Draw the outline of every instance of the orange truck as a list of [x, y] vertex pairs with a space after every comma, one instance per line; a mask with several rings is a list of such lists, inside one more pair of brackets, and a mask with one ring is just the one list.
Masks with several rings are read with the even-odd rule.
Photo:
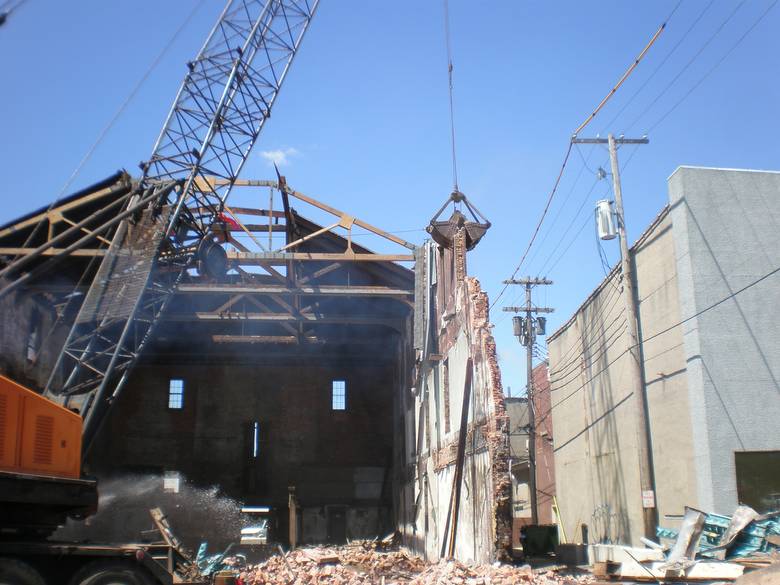
[[145, 585], [202, 584], [182, 577], [177, 571], [184, 565], [189, 565], [166, 535], [160, 544], [103, 544], [60, 542], [49, 540], [50, 535], [69, 518], [84, 518], [98, 511], [97, 480], [81, 477], [82, 427], [81, 416], [0, 375], [0, 585]]

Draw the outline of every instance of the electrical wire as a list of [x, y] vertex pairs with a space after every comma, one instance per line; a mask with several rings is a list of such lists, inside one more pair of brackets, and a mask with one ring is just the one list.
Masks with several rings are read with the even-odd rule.
[[[109, 121], [103, 128], [95, 141], [83, 157], [60, 190], [57, 197], [52, 201], [47, 210], [48, 212], [61, 201], [62, 197], [114, 125], [123, 113], [167, 53], [201, 7], [205, 4], [206, 0], [198, 0], [198, 2], [153, 61], [144, 74], [135, 85], [128, 96], [122, 103]], [[37, 234], [42, 225], [40, 222], [30, 233], [23, 246], [27, 246]]]
[[[579, 217], [599, 181], [598, 178], [586, 193], [568, 225], [566, 227], [563, 234], [559, 239], [557, 244], [550, 253], [540, 268], [536, 276], [539, 277], [545, 272], [545, 268], [552, 259], [560, 246], [564, 241], [569, 232]], [[578, 236], [582, 229], [581, 227], [577, 234]], [[571, 244], [566, 249], [567, 251]]]
[[586, 214], [585, 219], [566, 247], [555, 261], [549, 268], [546, 273], [551, 273], [558, 264], [568, 252], [579, 237], [584, 231], [590, 221], [592, 221], [590, 214]]
[[630, 130], [669, 90], [698, 58], [725, 27], [742, 7], [746, 2], [746, 0], [742, 0], [728, 15], [720, 24], [707, 40], [672, 79], [650, 103], [634, 119], [627, 127], [626, 131]]
[[[666, 27], [668, 21], [682, 2], [680, 1], [668, 18], [661, 25], [653, 36], [623, 75], [594, 110], [576, 129], [570, 138], [564, 158], [552, 189], [548, 197], [541, 215], [532, 234], [531, 238], [509, 280], [514, 279], [524, 262], [539, 233], [541, 227], [548, 212], [553, 199], [557, 191], [572, 150], [574, 137], [586, 127], [598, 114], [614, 95], [640, 63]], [[506, 291], [509, 284], [505, 283], [496, 298], [491, 304], [489, 308], [493, 308]]]
[[[558, 207], [557, 211], [552, 220], [549, 224], [543, 236], [528, 260], [529, 264], [533, 264], [538, 254], [541, 249], [560, 218], [562, 212], [578, 184], [581, 177], [586, 169], [586, 165], [583, 164], [575, 178], [574, 182], [561, 203]], [[594, 151], [590, 151], [586, 160], [589, 160], [590, 157]]]
[[[680, 38], [648, 77], [606, 125], [603, 133], [607, 132], [627, 108], [644, 89], [655, 76], [664, 66], [676, 51], [713, 5], [716, 0], [711, 0], [698, 15], [688, 29], [682, 34]], [[671, 13], [673, 14], [680, 5], [680, 2]]]
[[[597, 323], [603, 317], [611, 312], [615, 305], [621, 298], [614, 295], [617, 289], [610, 289], [607, 298], [602, 301], [592, 318], [594, 322], [590, 327], [584, 328], [580, 333], [580, 338], [588, 338], [592, 336]], [[577, 346], [573, 345], [559, 357], [557, 362], [563, 364], [562, 368], [567, 366], [574, 358]], [[591, 338], [593, 341], [598, 340], [602, 334], [599, 334]], [[612, 324], [611, 322], [608, 326], [609, 328]], [[619, 318], [616, 315], [615, 319]]]
[[606, 96], [602, 100], [596, 108], [590, 115], [572, 134], [576, 136], [595, 118], [600, 111], [617, 91], [625, 82], [634, 70], [643, 59], [645, 55], [655, 43], [665, 29], [668, 21], [677, 9], [681, 5], [682, 1], [680, 0], [677, 5], [666, 20], [662, 23], [654, 35], [628, 69]]
[[745, 39], [768, 14], [777, 4], [779, 0], [774, 0], [768, 7], [727, 51], [685, 94], [648, 129], [649, 132], [656, 128], [715, 71], [725, 60]]
[[[589, 344], [587, 361], [592, 364], [593, 362], [601, 359], [606, 353], [610, 349], [620, 340], [622, 336], [627, 330], [627, 326], [623, 318], [622, 326], [612, 331], [594, 348], [593, 344]], [[556, 378], [551, 376], [550, 381], [551, 385], [561, 383], [556, 391], [566, 386], [572, 379], [580, 374], [580, 358], [585, 357], [585, 352], [569, 364], [565, 372], [556, 370]], [[625, 311], [621, 310], [621, 316]], [[616, 318], [615, 322], [620, 320]]]
[[[568, 251], [576, 240], [579, 235], [583, 232], [588, 220], [590, 219], [590, 215], [588, 214], [585, 221], [580, 227], [577, 233], [564, 250], [545, 273], [550, 273]], [[569, 225], [564, 232], [564, 234], [559, 242], [559, 245], [580, 214], [592, 191], [595, 187], [595, 183], [594, 185], [585, 197]], [[621, 175], [625, 171], [638, 150], [637, 145], [622, 165], [620, 171]], [[541, 275], [558, 246], [556, 247], [543, 265], [539, 272], [538, 276]], [[601, 197], [604, 198], [608, 197], [611, 192], [611, 188]]]
[[659, 331], [635, 344], [631, 345], [593, 374], [584, 382], [551, 406], [549, 414], [542, 418], [539, 423], [547, 416], [551, 415], [553, 410], [576, 394], [600, 374], [607, 370], [610, 366], [634, 349], [642, 344], [657, 338], [675, 329], [730, 300], [747, 290], [759, 284], [774, 275], [780, 273], [780, 266], [779, 266], [755, 280], [686, 318], [681, 320], [666, 328]]
[[[600, 321], [608, 316], [616, 306], [617, 302], [621, 300], [620, 296], [616, 296], [612, 298], [610, 289], [610, 294], [589, 319], [593, 322], [590, 326], [579, 333], [578, 337], [582, 340], [588, 339], [588, 343], [593, 344], [600, 341], [622, 317], [625, 307], [618, 308], [614, 316], [602, 330], [595, 331], [599, 325]], [[579, 361], [580, 356], [577, 352], [577, 345], [572, 345], [569, 349], [562, 354], [556, 361], [555, 371], [550, 371], [550, 376], [553, 377], [569, 367], [570, 365]]]

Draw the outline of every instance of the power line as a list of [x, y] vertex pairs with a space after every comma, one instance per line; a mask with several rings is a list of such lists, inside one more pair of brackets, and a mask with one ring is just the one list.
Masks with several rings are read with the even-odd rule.
[[[716, 0], [711, 0], [698, 15], [691, 25], [682, 35], [678, 41], [666, 55], [653, 71], [615, 115], [606, 125], [607, 129], [612, 127], [614, 123], [634, 100], [644, 89], [666, 63], [679, 47], [688, 37], [691, 32], [697, 25], [713, 5]], [[679, 2], [672, 13], [680, 6]]]
[[[545, 262], [539, 272], [541, 274], [557, 248], [562, 243], [563, 239], [578, 217], [587, 201], [589, 196], [593, 189], [593, 186], [590, 192], [586, 196], [565, 231], [559, 243]], [[585, 222], [583, 222], [574, 237], [546, 272], [550, 273], [554, 267], [558, 264], [572, 246], [579, 236], [584, 230], [590, 217], [588, 215]], [[634, 149], [621, 167], [621, 173], [626, 169], [638, 150], [638, 145]], [[606, 192], [603, 197], [608, 197], [609, 191]]]
[[[557, 211], [547, 228], [543, 236], [536, 247], [533, 254], [532, 253], [529, 259], [529, 263], [533, 263], [544, 244], [552, 231], [561, 215], [562, 212], [578, 184], [581, 177], [586, 169], [586, 165], [583, 164], [575, 178], [574, 182], [561, 203], [558, 207]], [[587, 161], [593, 153], [592, 149], [588, 154]]]
[[[153, 61], [149, 67], [133, 88], [128, 96], [123, 102], [107, 124], [101, 131], [95, 141], [85, 154], [59, 192], [57, 197], [50, 204], [47, 211], [51, 211], [59, 202], [69, 187], [119, 118], [136, 95], [140, 89], [183, 31], [206, 0], [199, 0], [198, 2]], [[24, 242], [25, 248], [37, 234], [44, 222], [39, 222]], [[28, 0], [20, 0], [23, 2]]]
[[729, 14], [721, 23], [707, 40], [683, 67], [661, 91], [640, 113], [629, 125], [626, 130], [631, 129], [667, 92], [698, 58], [741, 8], [745, 4], [746, 0], [742, 0]]
[[[552, 189], [548, 197], [544, 208], [540, 218], [534, 230], [531, 238], [517, 266], [513, 272], [509, 280], [514, 279], [522, 266], [536, 238], [556, 192], [572, 151], [573, 144], [570, 139], [564, 159]], [[505, 284], [494, 301], [491, 304], [489, 308], [493, 308], [503, 295], [509, 285]]]
[[[537, 274], [541, 275], [545, 270], [545, 268], [552, 259], [560, 246], [564, 241], [569, 232], [577, 220], [581, 215], [581, 213], [598, 183], [598, 178], [586, 193], [580, 204], [556, 245], [540, 268]], [[575, 239], [580, 234], [583, 228], [581, 226], [574, 238]], [[563, 254], [571, 247], [571, 241], [564, 251]], [[586, 213], [586, 220], [590, 220], [590, 215]], [[557, 264], [557, 259], [555, 264]]]
[[[646, 342], [648, 342], [663, 335], [717, 307], [747, 290], [759, 284], [774, 275], [780, 272], [780, 266], [779, 266], [755, 280], [686, 318], [642, 340], [637, 344], [631, 345], [611, 360], [602, 368], [590, 376], [585, 382], [574, 389], [573, 391], [551, 406], [550, 413], [558, 406], [570, 398], [582, 389], [588, 384], [597, 376], [605, 371], [613, 364], [625, 355], [635, 348]], [[584, 351], [579, 354], [584, 356]], [[557, 390], [564, 389], [559, 387]]]
[[[665, 20], [623, 75], [593, 111], [575, 130], [570, 138], [564, 158], [557, 176], [540, 217], [533, 232], [532, 236], [521, 257], [520, 261], [511, 276], [509, 280], [513, 280], [522, 266], [537, 236], [559, 186], [573, 147], [573, 138], [591, 122], [625, 82], [660, 36], [667, 24]], [[505, 284], [489, 308], [493, 308], [503, 295], [509, 285]], [[681, 4], [681, 0], [667, 18], [671, 17]]]
[[[598, 308], [592, 318], [595, 321], [608, 314], [620, 299], [614, 295], [618, 290], [614, 288], [609, 290], [608, 295], [605, 300], [600, 303], [601, 306]], [[568, 359], [575, 355], [576, 350], [576, 346], [572, 345], [569, 349], [560, 356], [558, 361], [567, 365], [571, 363]], [[590, 337], [597, 326], [595, 323], [589, 327], [580, 332], [580, 338]], [[593, 342], [603, 336], [603, 331], [602, 334], [597, 335], [593, 338]], [[620, 309], [617, 314], [621, 314], [624, 309]], [[606, 326], [611, 327], [615, 320]], [[616, 315], [615, 319], [619, 318]]]
[[[622, 327], [613, 330], [606, 335], [603, 341], [599, 343], [595, 349], [592, 349], [590, 344], [587, 350], [592, 351], [588, 357], [590, 362], [600, 359], [612, 346], [620, 340], [620, 336], [628, 329], [624, 321]], [[564, 386], [555, 389], [556, 391], [561, 389], [573, 379], [572, 374], [575, 378], [578, 374], [579, 359], [583, 356], [578, 355], [570, 363], [566, 365], [566, 371], [556, 370], [555, 377], [550, 378], [551, 384], [561, 382]], [[613, 323], [619, 322], [619, 318], [616, 318]], [[624, 315], [624, 311], [620, 311], [620, 316]]]
[[768, 14], [777, 4], [779, 0], [774, 0], [762, 14], [758, 18], [713, 66], [665, 113], [651, 126], [648, 132], [654, 129], [659, 125], [686, 99], [707, 79], [744, 40]]
[[170, 49], [200, 8], [205, 2], [205, 0], [199, 0], [198, 2], [169, 40], [147, 69], [143, 76], [137, 82], [127, 97], [119, 107], [113, 116], [99, 134], [95, 141], [81, 160], [75, 169], [61, 189], [58, 195], [62, 196], [90, 158], [107, 134], [124, 112], [130, 103]]

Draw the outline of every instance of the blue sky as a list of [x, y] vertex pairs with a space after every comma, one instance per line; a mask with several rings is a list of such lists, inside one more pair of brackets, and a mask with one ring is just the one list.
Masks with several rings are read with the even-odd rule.
[[[295, 188], [419, 244], [424, 227], [452, 189], [443, 3], [414, 1], [323, 0], [270, 119], [243, 173], [246, 178], [270, 178], [269, 152], [286, 152], [285, 175]], [[494, 299], [524, 251], [561, 163], [570, 134], [614, 84], [678, 2], [496, 0], [491, 2], [450, 1], [460, 187], [494, 225], [468, 259], [469, 269]], [[622, 89], [582, 135], [612, 132], [639, 136], [652, 128], [649, 145], [620, 149], [621, 163], [633, 155], [622, 176], [629, 238], [635, 239], [667, 201], [666, 179], [678, 165], [780, 169], [778, 55], [780, 51], [780, 8], [771, 0], [686, 0], [676, 10], [662, 36]], [[0, 164], [4, 192], [0, 224], [55, 198], [95, 139], [198, 2], [134, 0], [58, 2], [27, 0], [0, 29], [0, 108], [4, 120]], [[595, 200], [612, 195], [606, 181], [597, 182], [593, 172], [608, 159], [602, 147], [584, 146], [574, 151], [537, 244], [519, 275], [548, 275], [556, 284], [539, 291], [538, 302], [557, 308], [549, 320], [549, 332], [564, 322], [604, 276], [590, 215]], [[138, 162], [147, 158], [190, 59], [198, 50], [223, 2], [206, 0], [67, 191], [71, 192], [124, 167], [135, 173]], [[511, 332], [511, 321], [496, 308], [492, 314], [506, 388], [524, 389], [524, 357]], [[659, 125], [655, 123], [713, 67], [769, 7], [768, 15]], [[498, 304], [518, 304], [521, 289], [508, 291]], [[615, 241], [603, 245], [611, 264], [619, 258]], [[243, 203], [256, 203], [256, 192], [235, 195]], [[382, 244], [366, 237], [365, 244], [382, 249]]]

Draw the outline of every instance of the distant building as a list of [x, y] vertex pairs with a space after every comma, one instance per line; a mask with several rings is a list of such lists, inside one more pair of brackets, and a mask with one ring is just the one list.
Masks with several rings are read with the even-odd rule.
[[[552, 524], [556, 522], [553, 508], [555, 492], [555, 478], [552, 443], [552, 420], [550, 416], [550, 396], [547, 365], [544, 361], [533, 369], [534, 396], [533, 400], [536, 417], [536, 471], [538, 516], [539, 524]], [[520, 548], [520, 529], [531, 522], [530, 493], [529, 489], [528, 426], [529, 422], [528, 401], [526, 397], [511, 397], [505, 399], [510, 428], [510, 466], [512, 476], [513, 548]]]
[[[641, 353], [649, 415], [656, 502], [661, 526], [676, 527], [686, 505], [728, 515], [741, 501], [761, 511], [780, 507], [780, 335], [780, 272], [780, 172], [679, 167], [669, 179], [669, 203], [631, 249], [640, 324]], [[587, 524], [591, 541], [638, 543], [643, 530], [637, 447], [637, 414], [630, 388], [628, 343], [620, 270], [616, 267], [563, 326], [548, 338], [558, 502], [565, 530], [570, 537]]]
[[512, 486], [512, 549], [521, 549], [520, 531], [521, 527], [531, 523], [531, 517], [529, 483], [528, 432], [529, 415], [527, 397], [506, 397], [505, 401], [507, 415], [509, 419], [509, 437], [510, 441], [509, 458], [509, 467], [511, 472]]

